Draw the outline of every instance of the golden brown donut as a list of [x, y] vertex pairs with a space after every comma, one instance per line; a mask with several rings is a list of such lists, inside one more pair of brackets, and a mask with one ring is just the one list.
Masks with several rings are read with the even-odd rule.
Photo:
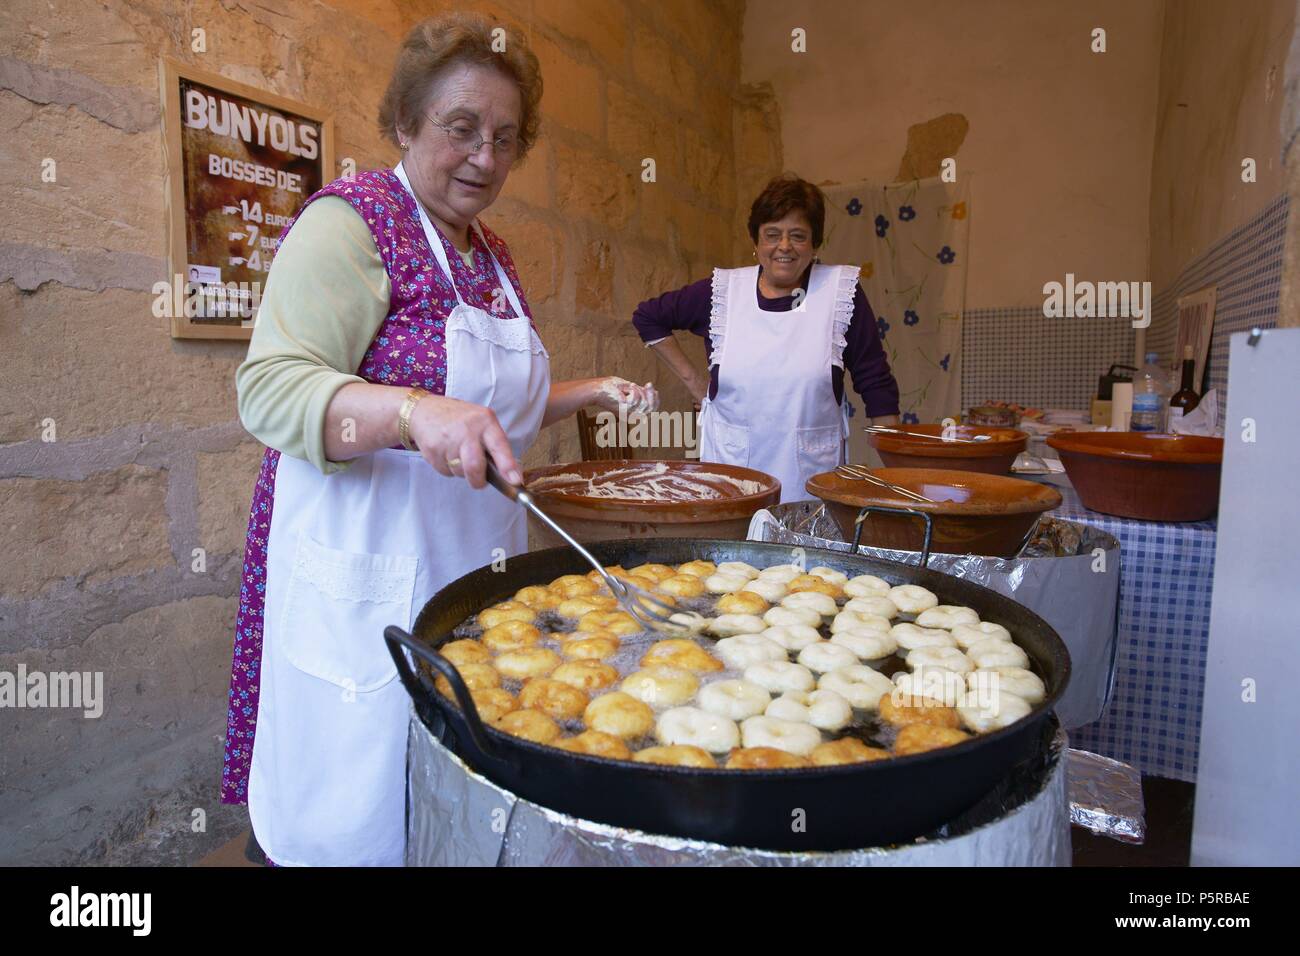
[[439, 654], [458, 667], [467, 664], [487, 664], [491, 659], [491, 654], [488, 647], [478, 641], [470, 639], [452, 641], [437, 648]]
[[614, 759], [631, 759], [632, 753], [622, 739], [599, 731], [588, 730], [573, 737], [554, 742], [553, 746], [567, 751]]
[[515, 698], [507, 691], [501, 688], [484, 688], [471, 691], [471, 696], [482, 721], [495, 724], [502, 716], [517, 709], [518, 704]]
[[532, 623], [536, 617], [536, 610], [521, 602], [511, 600], [497, 604], [479, 613], [477, 621], [485, 629], [489, 629], [498, 624], [511, 620]]
[[946, 706], [940, 702], [927, 698], [908, 697], [906, 703], [894, 703], [894, 692], [883, 694], [879, 704], [880, 717], [898, 728], [920, 723], [955, 729], [960, 726], [960, 716], [955, 708]]
[[615, 691], [596, 697], [586, 708], [582, 717], [588, 728], [623, 738], [634, 738], [644, 736], [652, 731], [655, 724], [654, 713], [648, 705], [626, 693]]
[[620, 676], [616, 668], [595, 660], [577, 660], [562, 664], [550, 675], [555, 679], [585, 691], [599, 690], [609, 686], [618, 680]]
[[770, 605], [762, 596], [752, 591], [743, 590], [725, 594], [717, 601], [716, 609], [719, 614], [740, 614], [761, 615], [769, 609]]
[[619, 636], [634, 634], [644, 629], [628, 613], [621, 611], [592, 611], [580, 617], [576, 630], [586, 632], [609, 631]]
[[675, 569], [667, 565], [654, 563], [646, 563], [628, 570], [629, 576], [648, 578], [653, 584], [678, 574]]
[[890, 755], [889, 751], [869, 746], [856, 738], [847, 737], [820, 744], [808, 755], [815, 766], [830, 766], [889, 759]]
[[561, 596], [547, 587], [538, 585], [524, 587], [515, 594], [513, 600], [526, 605], [538, 611], [553, 609], [563, 600]]
[[[627, 570], [620, 565], [604, 567], [605, 572], [613, 577], [622, 578], [626, 578], [628, 574]], [[591, 580], [603, 585], [603, 577], [594, 570], [587, 572], [586, 577]]]
[[608, 611], [617, 608], [617, 601], [612, 595], [602, 594], [591, 594], [578, 597], [565, 599], [556, 606], [556, 613], [566, 618], [577, 619], [593, 611]]
[[560, 665], [561, 659], [558, 653], [547, 648], [525, 648], [502, 653], [495, 658], [494, 664], [499, 672], [506, 678], [521, 680], [547, 675]]
[[507, 620], [485, 630], [480, 639], [485, 647], [496, 653], [534, 646], [542, 640], [542, 632], [533, 624], [515, 620]]
[[572, 598], [596, 593], [599, 589], [596, 582], [583, 575], [564, 575], [550, 583], [550, 590], [564, 598]]
[[802, 757], [772, 747], [755, 747], [732, 749], [725, 765], [727, 769], [774, 769], [805, 768], [813, 765], [808, 758]]
[[549, 744], [562, 736], [562, 728], [550, 717], [541, 711], [528, 709], [521, 709], [506, 713], [492, 722], [493, 726], [506, 733], [538, 743]]
[[915, 723], [903, 727], [898, 734], [893, 750], [896, 755], [903, 756], [947, 747], [970, 739], [970, 735], [960, 730], [923, 723]]
[[[469, 691], [499, 687], [500, 683], [500, 675], [491, 664], [473, 663], [457, 665], [457, 671]], [[453, 696], [450, 684], [446, 678], [440, 675], [436, 678], [435, 687], [438, 692], [449, 698]]]
[[588, 704], [588, 695], [582, 690], [562, 681], [547, 677], [535, 677], [526, 681], [519, 695], [519, 702], [522, 707], [541, 711], [556, 719], [573, 719], [581, 716]]
[[678, 574], [686, 574], [698, 577], [702, 579], [708, 577], [716, 572], [716, 565], [712, 562], [701, 560], [694, 560], [679, 565], [677, 569]]
[[576, 632], [580, 637], [563, 640], [560, 646], [560, 652], [564, 657], [575, 660], [600, 660], [613, 656], [617, 651], [620, 645], [617, 637], [609, 632]]
[[716, 671], [724, 669], [723, 663], [714, 657], [693, 641], [679, 638], [659, 641], [652, 645], [640, 661], [640, 667], [670, 666], [699, 673]]
[[825, 594], [837, 600], [837, 601], [845, 597], [843, 589], [819, 576], [818, 575], [802, 575], [791, 580], [787, 586], [790, 593], [796, 593], [802, 591], [814, 591]]
[[711, 754], [698, 747], [687, 745], [662, 745], [647, 748], [637, 752], [632, 759], [638, 762], [702, 768], [716, 768], [717, 764]]
[[656, 587], [659, 592], [679, 598], [691, 598], [705, 595], [707, 591], [702, 578], [688, 574], [677, 574], [659, 581]]

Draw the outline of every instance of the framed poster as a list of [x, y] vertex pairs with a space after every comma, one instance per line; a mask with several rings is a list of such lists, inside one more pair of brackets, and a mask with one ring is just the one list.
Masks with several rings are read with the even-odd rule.
[[164, 311], [155, 304], [155, 311], [170, 314], [173, 338], [250, 339], [262, 290], [283, 229], [310, 196], [334, 177], [333, 120], [323, 111], [164, 58], [160, 67], [163, 111], [163, 138], [166, 161], [165, 191], [168, 225], [168, 277]]
[[1217, 295], [1217, 286], [1209, 286], [1177, 299], [1177, 334], [1173, 364], [1176, 375], [1180, 374], [1186, 346], [1190, 346], [1195, 361], [1193, 387], [1200, 395], [1205, 393], [1208, 356], [1211, 344]]

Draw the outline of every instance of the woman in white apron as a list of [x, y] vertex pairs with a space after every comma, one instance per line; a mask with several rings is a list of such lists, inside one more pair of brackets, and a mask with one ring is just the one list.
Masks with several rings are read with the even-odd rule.
[[[779, 177], [770, 182], [752, 205], [748, 226], [757, 265], [738, 269], [715, 269], [712, 277], [640, 304], [632, 319], [642, 338], [663, 359], [700, 402], [700, 460], [750, 467], [775, 476], [781, 483], [781, 502], [807, 499], [806, 480], [844, 462], [849, 412], [842, 385], [847, 368], [872, 424], [890, 424], [898, 422], [898, 390], [880, 342], [876, 319], [858, 283], [858, 267], [820, 265], [814, 257], [823, 237], [824, 197], [815, 185], [793, 177]], [[707, 337], [708, 373], [698, 370], [671, 336], [678, 329]]]
[[405, 750], [409, 702], [381, 635], [388, 624], [410, 629], [424, 601], [447, 583], [480, 566], [527, 550], [525, 513], [484, 482], [485, 461], [490, 455], [508, 481], [521, 482], [519, 460], [545, 424], [565, 419], [583, 405], [654, 404], [655, 397], [618, 378], [552, 384], [547, 355], [527, 313], [506, 245], [477, 222], [535, 136], [540, 77], [522, 35], [508, 37], [509, 54], [496, 59], [490, 21], [452, 14], [414, 30], [403, 46], [380, 119], [405, 154], [400, 166], [334, 182], [313, 197], [285, 232], [239, 382], [241, 418], [269, 447], [253, 505], [235, 650], [223, 796], [232, 803], [246, 796], [256, 841], [275, 865], [401, 865], [405, 841]]

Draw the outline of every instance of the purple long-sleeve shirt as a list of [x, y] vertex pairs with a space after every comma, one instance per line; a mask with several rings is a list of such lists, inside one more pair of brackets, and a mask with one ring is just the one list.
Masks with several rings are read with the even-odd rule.
[[[899, 414], [899, 389], [891, 371], [879, 337], [876, 318], [862, 288], [858, 286], [855, 291], [853, 313], [846, 335], [846, 345], [843, 355], [843, 368], [831, 366], [832, 385], [837, 403], [842, 403], [844, 369], [850, 372], [855, 389], [863, 399], [867, 416], [872, 418]], [[711, 279], [704, 279], [643, 302], [634, 310], [633, 323], [644, 343], [668, 337], [678, 329], [704, 337], [711, 375], [709, 398], [715, 398], [718, 386], [718, 366], [713, 362], [708, 334], [712, 303]], [[760, 309], [771, 312], [790, 311], [793, 307], [793, 295], [769, 299], [756, 289]], [[811, 268], [801, 280], [801, 286], [806, 290]]]

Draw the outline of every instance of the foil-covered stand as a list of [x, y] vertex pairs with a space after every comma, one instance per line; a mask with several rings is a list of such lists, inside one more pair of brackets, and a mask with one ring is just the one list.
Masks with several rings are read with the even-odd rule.
[[780, 852], [736, 847], [635, 831], [567, 816], [518, 797], [467, 767], [412, 710], [408, 743], [408, 836], [406, 863], [411, 866], [1069, 866], [1071, 857], [1065, 732], [1057, 730], [1041, 760], [1020, 767], [980, 803], [939, 830], [904, 845], [823, 852]]

